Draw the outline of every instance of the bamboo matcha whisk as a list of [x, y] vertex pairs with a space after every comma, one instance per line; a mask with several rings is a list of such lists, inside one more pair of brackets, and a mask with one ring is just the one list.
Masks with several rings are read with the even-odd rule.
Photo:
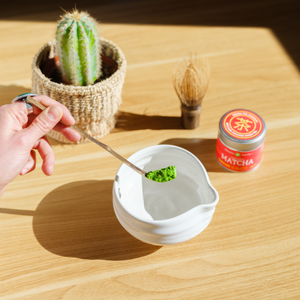
[[196, 54], [190, 54], [190, 55], [179, 60], [179, 61], [175, 67], [172, 76], [173, 84], [176, 92], [181, 102], [181, 107], [182, 115], [181, 115], [183, 127], [187, 129], [192, 129], [198, 127], [202, 101], [205, 95], [209, 83], [210, 75], [210, 69], [209, 64], [207, 59], [203, 57], [200, 57]]

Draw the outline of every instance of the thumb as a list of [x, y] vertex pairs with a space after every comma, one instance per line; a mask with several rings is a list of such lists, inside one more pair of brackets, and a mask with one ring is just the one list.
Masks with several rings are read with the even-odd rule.
[[59, 122], [62, 117], [63, 113], [62, 109], [58, 106], [50, 106], [37, 116], [28, 128], [25, 129], [28, 142], [29, 143], [33, 145], [39, 139], [45, 135]]

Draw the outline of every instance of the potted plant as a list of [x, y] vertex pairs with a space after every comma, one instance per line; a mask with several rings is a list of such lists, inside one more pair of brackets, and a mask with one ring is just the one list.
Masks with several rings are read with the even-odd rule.
[[[114, 128], [119, 107], [122, 102], [121, 93], [125, 77], [127, 64], [124, 55], [119, 47], [110, 41], [99, 36], [98, 31], [98, 24], [88, 13], [75, 10], [70, 13], [66, 12], [58, 23], [55, 40], [49, 42], [42, 47], [35, 56], [32, 65], [33, 72], [32, 83], [32, 92], [38, 94], [44, 94], [65, 105], [70, 111], [76, 121], [76, 125], [91, 135], [96, 138], [100, 138], [107, 134]], [[67, 143], [69, 142], [63, 135], [54, 131], [50, 131], [49, 136], [56, 140]], [[88, 140], [82, 137], [80, 142], [85, 142]]]

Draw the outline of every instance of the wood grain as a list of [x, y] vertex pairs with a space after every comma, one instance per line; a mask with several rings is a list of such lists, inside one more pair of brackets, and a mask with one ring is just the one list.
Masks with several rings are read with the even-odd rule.
[[[36, 171], [13, 181], [0, 200], [0, 299], [48, 300], [109, 299], [300, 299], [300, 263], [300, 183], [300, 107], [299, 40], [292, 38], [299, 27], [294, 20], [295, 1], [288, 1], [290, 8], [279, 1], [263, 1], [255, 2], [226, 2], [227, 7], [218, 0], [211, 4], [205, 1], [188, 9], [178, 2], [160, 2], [162, 11], [170, 10], [165, 20], [149, 1], [107, 2], [99, 3], [88, 1], [81, 5], [102, 22], [100, 26], [103, 37], [111, 40], [123, 50], [129, 65], [123, 90], [123, 102], [116, 128], [101, 140], [126, 158], [144, 147], [166, 143], [180, 146], [192, 152], [202, 161], [208, 172], [210, 180], [219, 193], [220, 199], [211, 223], [200, 235], [185, 243], [168, 247], [151, 246], [136, 240], [123, 229], [114, 215], [112, 204], [112, 188], [114, 177], [121, 164], [118, 160], [92, 143], [80, 145], [66, 145], [50, 140], [57, 159], [52, 177], [45, 177], [40, 169], [42, 163], [39, 159]], [[43, 44], [53, 38], [56, 20], [61, 12], [48, 1], [29, 10], [6, 5], [7, 9], [0, 17], [0, 34], [2, 42], [0, 49], [0, 105], [8, 103], [19, 94], [31, 90], [31, 64], [34, 55]], [[226, 112], [235, 108], [245, 108], [255, 111], [263, 117], [268, 127], [262, 163], [257, 171], [242, 174], [225, 172], [217, 163], [214, 155], [219, 119]], [[203, 105], [199, 128], [185, 131], [180, 124], [180, 104], [172, 85], [171, 76], [174, 65], [181, 56], [190, 51], [197, 51], [208, 58], [211, 66], [211, 80]], [[197, 20], [197, 9], [205, 21]], [[271, 9], [263, 14], [262, 9]]]

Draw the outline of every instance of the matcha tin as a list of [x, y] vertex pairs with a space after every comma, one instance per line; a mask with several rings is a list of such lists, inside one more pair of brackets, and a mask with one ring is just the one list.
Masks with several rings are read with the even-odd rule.
[[216, 153], [217, 159], [221, 166], [230, 171], [239, 172], [244, 172], [252, 170], [258, 167], [261, 161], [266, 131], [266, 126], [264, 120], [259, 115], [252, 111], [244, 109], [237, 109], [228, 112], [221, 117], [219, 124], [219, 131], [217, 140]]

